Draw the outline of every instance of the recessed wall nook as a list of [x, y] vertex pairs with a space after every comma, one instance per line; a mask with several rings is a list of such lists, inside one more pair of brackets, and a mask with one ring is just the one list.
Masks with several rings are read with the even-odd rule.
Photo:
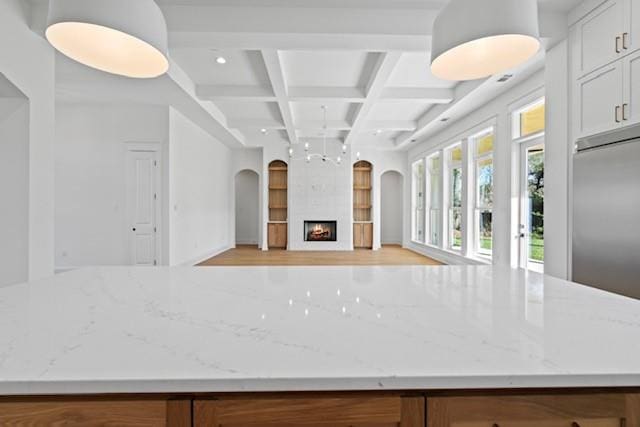
[[270, 249], [287, 249], [288, 223], [288, 164], [280, 160], [274, 160], [269, 165], [269, 179], [268, 183], [269, 205], [268, 244]]

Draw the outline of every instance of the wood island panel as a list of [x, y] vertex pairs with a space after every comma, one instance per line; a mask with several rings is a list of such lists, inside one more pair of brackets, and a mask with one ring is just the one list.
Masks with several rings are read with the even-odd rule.
[[195, 400], [194, 405], [194, 427], [203, 427], [280, 426], [284, 426], [379, 427], [423, 427], [425, 422], [424, 415], [424, 397], [370, 397], [363, 395], [358, 397], [330, 398], [243, 399], [221, 400]]
[[541, 395], [525, 395], [428, 398], [427, 403], [428, 422], [426, 427], [555, 427], [640, 427], [640, 394], [613, 394]]
[[128, 427], [186, 427], [191, 425], [191, 405], [190, 400], [178, 400], [174, 401], [160, 400], [111, 400], [104, 398], [94, 400], [57, 398], [57, 399], [45, 398], [39, 401], [31, 399], [12, 401], [0, 401], [0, 427], [35, 426], [95, 427], [109, 426]]

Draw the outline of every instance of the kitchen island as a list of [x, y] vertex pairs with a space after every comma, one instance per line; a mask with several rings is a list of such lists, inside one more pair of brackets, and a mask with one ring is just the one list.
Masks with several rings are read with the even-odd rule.
[[79, 425], [388, 425], [445, 427], [466, 423], [469, 427], [498, 425], [547, 426], [565, 425], [640, 426], [640, 302], [534, 273], [486, 266], [415, 266], [406, 267], [348, 267], [88, 268], [29, 283], [0, 288], [0, 426], [17, 420], [54, 422], [59, 417], [76, 419]]

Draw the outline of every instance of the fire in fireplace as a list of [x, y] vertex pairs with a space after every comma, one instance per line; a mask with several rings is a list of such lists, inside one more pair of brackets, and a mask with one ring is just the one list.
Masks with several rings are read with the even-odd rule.
[[304, 221], [304, 237], [306, 242], [333, 242], [337, 241], [337, 221]]

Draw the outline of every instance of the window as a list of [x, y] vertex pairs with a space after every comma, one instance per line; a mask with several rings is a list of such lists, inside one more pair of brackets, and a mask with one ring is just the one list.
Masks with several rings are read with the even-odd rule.
[[494, 135], [493, 129], [490, 129], [475, 136], [470, 139], [473, 144], [475, 179], [474, 228], [474, 251], [476, 255], [491, 257], [493, 246], [493, 225], [492, 221], [494, 176], [493, 157]]
[[425, 189], [425, 161], [422, 159], [412, 164], [412, 238], [414, 241], [424, 243], [425, 241], [425, 197], [424, 193]]
[[545, 100], [543, 98], [531, 104], [514, 113], [514, 139], [527, 138], [543, 133], [545, 129]]
[[440, 177], [441, 169], [440, 154], [435, 154], [427, 158], [428, 180], [428, 225], [429, 232], [428, 243], [435, 246], [439, 245], [440, 241], [440, 232], [439, 228], [441, 203], [440, 188]]
[[462, 161], [462, 146], [459, 144], [447, 150], [448, 160], [449, 200], [447, 228], [448, 226], [448, 243], [449, 249], [460, 251], [462, 247], [462, 188], [463, 184]]

